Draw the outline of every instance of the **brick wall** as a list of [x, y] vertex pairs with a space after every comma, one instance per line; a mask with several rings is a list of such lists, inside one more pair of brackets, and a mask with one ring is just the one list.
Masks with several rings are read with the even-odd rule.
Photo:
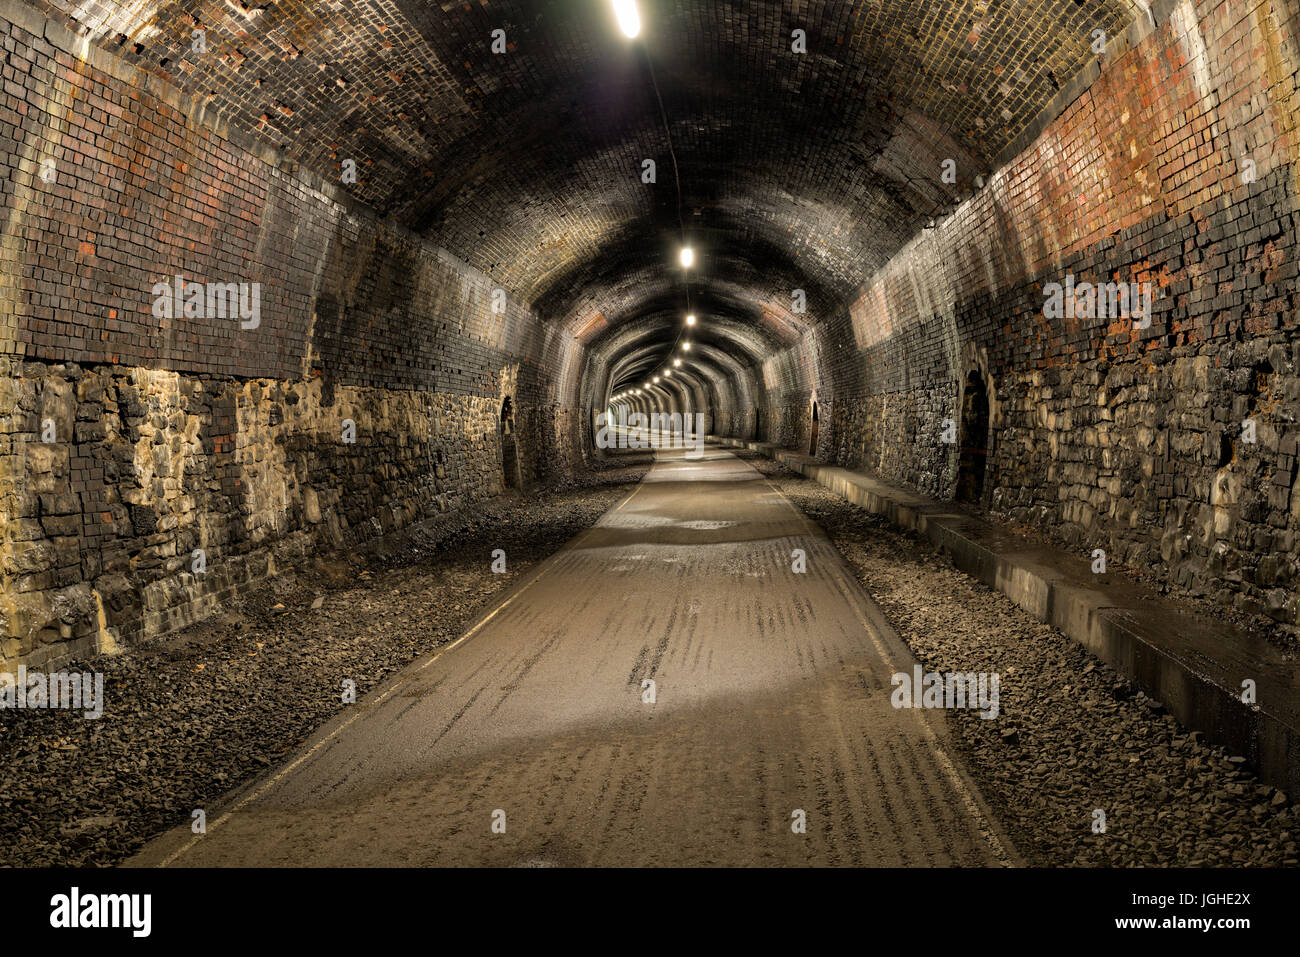
[[[847, 466], [866, 466], [928, 492], [951, 497], [958, 487], [959, 444], [941, 441], [944, 418], [960, 422], [964, 387], [974, 370], [990, 387], [992, 425], [982, 503], [1086, 551], [1099, 547], [1180, 587], [1296, 623], [1294, 539], [1300, 520], [1295, 424], [1300, 411], [1296, 326], [1297, 220], [1296, 12], [1282, 3], [1157, 3], [1159, 24], [1128, 51], [1105, 61], [1097, 79], [947, 220], [913, 240], [866, 284], [849, 307], [830, 316], [818, 342], [809, 333], [790, 353], [787, 364], [829, 355], [813, 383], [833, 394], [833, 436], [824, 454]], [[1150, 282], [1157, 293], [1151, 325], [1144, 329], [1126, 318], [1045, 319], [1044, 287], [1070, 273], [1080, 282]], [[1256, 421], [1256, 443], [1240, 439], [1245, 418]], [[807, 400], [796, 390], [782, 404], [801, 407]]]
[[[492, 310], [497, 282], [348, 199], [332, 186], [226, 127], [197, 104], [92, 46], [83, 55], [71, 34], [10, 3], [14, 22], [0, 18], [3, 67], [0, 109], [0, 501], [9, 520], [0, 534], [0, 659], [42, 663], [162, 633], [203, 616], [236, 592], [322, 545], [345, 546], [498, 493], [502, 490], [500, 412], [504, 398], [512, 399], [524, 481], [557, 478], [580, 461], [579, 429], [570, 396], [584, 350], [570, 335], [545, 324], [508, 289], [503, 313]], [[233, 316], [164, 314], [154, 286], [179, 274], [196, 283], [258, 283], [260, 310], [256, 324]], [[355, 441], [344, 440], [345, 419], [355, 423]], [[195, 572], [195, 549], [203, 550], [204, 571]]]

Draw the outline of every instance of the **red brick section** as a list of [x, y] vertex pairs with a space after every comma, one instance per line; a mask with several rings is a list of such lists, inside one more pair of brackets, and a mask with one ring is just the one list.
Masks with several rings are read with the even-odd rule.
[[[958, 483], [959, 445], [985, 445], [964, 431], [957, 446], [940, 442], [944, 419], [960, 420], [962, 389], [975, 371], [989, 386], [992, 418], [983, 502], [1081, 550], [1106, 548], [1112, 559], [1153, 571], [1167, 582], [1294, 625], [1297, 620], [1295, 538], [1300, 516], [1295, 424], [1300, 408], [1296, 329], [1297, 211], [1296, 40], [1295, 11], [1270, 2], [1165, 4], [1158, 27], [1129, 52], [1104, 63], [1099, 78], [950, 219], [921, 234], [870, 279], [850, 306], [765, 367], [786, 395], [782, 415], [802, 422], [794, 445], [806, 444], [808, 400], [800, 370], [806, 366], [834, 409], [832, 459], [874, 469], [932, 494], [953, 495]], [[1045, 319], [1043, 284], [1062, 281], [1068, 272], [1081, 282], [1151, 282], [1157, 295], [1151, 327], [1139, 330], [1127, 319]], [[1258, 422], [1258, 442], [1240, 440], [1246, 417]]]

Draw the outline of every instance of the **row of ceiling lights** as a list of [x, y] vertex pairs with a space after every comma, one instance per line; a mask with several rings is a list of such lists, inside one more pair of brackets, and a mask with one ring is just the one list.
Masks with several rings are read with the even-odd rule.
[[[681, 250], [680, 257], [681, 264], [685, 268], [690, 268], [694, 261], [694, 253], [690, 247], [685, 247]], [[643, 389], [628, 389], [611, 397], [611, 402], [617, 402], [633, 396], [643, 395]], [[680, 368], [682, 364], [682, 358], [673, 358], [671, 366], [663, 369], [662, 378], [669, 378], [673, 375], [673, 368]], [[644, 384], [644, 390], [648, 390], [661, 381], [661, 376], [655, 376]], [[688, 314], [685, 318], [685, 326], [690, 327], [695, 326], [697, 321], [695, 314]], [[681, 342], [681, 351], [686, 352], [691, 352], [692, 343], [688, 339]]]
[[[635, 0], [613, 0], [613, 7], [619, 27], [627, 38], [636, 38], [639, 34], [641, 25], [639, 13]], [[630, 388], [613, 396], [611, 402], [622, 401], [634, 396], [640, 396], [660, 383], [662, 377], [654, 376], [644, 384], [642, 389]], [[689, 246], [683, 246], [678, 257], [683, 269], [690, 269], [694, 264], [694, 250]], [[663, 369], [662, 378], [670, 378], [673, 374], [673, 369], [682, 367], [682, 358], [673, 358], [670, 366]], [[686, 327], [692, 327], [697, 323], [694, 313], [686, 315], [685, 321]], [[681, 342], [681, 350], [688, 353], [693, 346], [688, 339]]]

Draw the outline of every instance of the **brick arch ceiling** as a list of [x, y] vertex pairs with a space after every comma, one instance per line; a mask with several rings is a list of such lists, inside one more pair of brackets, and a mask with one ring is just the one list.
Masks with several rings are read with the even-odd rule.
[[[38, 0], [38, 5], [82, 28], [95, 41], [177, 85], [229, 121], [310, 168], [336, 176], [346, 159], [358, 163], [357, 198], [444, 246], [581, 339], [602, 366], [640, 374], [620, 353], [652, 343], [671, 349], [686, 305], [686, 287], [673, 259], [683, 232], [700, 253], [692, 301], [754, 331], [747, 339], [720, 330], [709, 346], [752, 366], [754, 342], [774, 352], [827, 310], [842, 305], [929, 217], [950, 210], [1088, 61], [1093, 29], [1117, 36], [1143, 8], [1136, 0], [871, 0], [799, 3], [638, 0], [645, 30], [636, 44], [619, 36], [605, 0], [484, 0], [437, 4], [421, 0]], [[806, 315], [789, 310], [793, 288], [804, 288], [812, 301]], [[586, 404], [599, 403], [619, 382], [587, 385]], [[958, 183], [940, 183], [939, 163], [957, 159]], [[614, 336], [625, 322], [651, 329], [650, 338]], [[657, 183], [642, 183], [642, 160], [655, 160]], [[806, 54], [790, 50], [794, 29], [806, 30]], [[494, 30], [505, 31], [506, 53], [491, 52]], [[203, 30], [207, 51], [196, 51], [193, 31]]]
[[[630, 348], [619, 361], [616, 374], [621, 382], [617, 394], [625, 396], [639, 389], [644, 390], [648, 382], [654, 389], [653, 376], [661, 376], [660, 386], [671, 386], [675, 389], [690, 389], [693, 403], [700, 408], [713, 405], [726, 406], [725, 399], [733, 370], [717, 360], [717, 350], [703, 350], [699, 361], [673, 370], [671, 378], [663, 376], [664, 369], [659, 360], [660, 349], [655, 345], [644, 345]], [[629, 366], [640, 365], [640, 371], [630, 371]], [[651, 357], [651, 364], [642, 362], [647, 356]]]
[[[636, 386], [672, 367], [672, 359], [683, 359], [683, 368], [700, 372], [719, 390], [735, 386], [725, 381], [757, 365], [771, 350], [770, 340], [743, 320], [714, 314], [709, 321], [695, 328], [689, 337], [692, 347], [691, 352], [671, 351], [671, 343], [665, 346], [662, 329], [671, 328], [659, 314], [650, 314], [635, 322], [625, 323], [603, 341], [603, 352], [611, 357], [609, 373], [605, 380], [589, 378], [591, 384], [605, 387], [591, 396], [595, 404], [601, 404], [604, 396]], [[725, 356], [730, 360], [724, 363], [717, 362], [717, 356]]]

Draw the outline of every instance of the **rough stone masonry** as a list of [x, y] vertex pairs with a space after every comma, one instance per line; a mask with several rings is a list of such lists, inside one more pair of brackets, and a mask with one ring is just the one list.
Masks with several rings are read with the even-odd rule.
[[[963, 446], [977, 446], [987, 457], [979, 503], [1088, 555], [1095, 549], [1174, 588], [1294, 627], [1298, 621], [1296, 533], [1300, 525], [1296, 419], [1300, 411], [1300, 343], [1296, 342], [1297, 213], [1296, 10], [1274, 3], [1158, 3], [1064, 96], [1060, 115], [1047, 116], [959, 207], [908, 243], [864, 285], [854, 300], [766, 367], [790, 381], [782, 369], [823, 361], [834, 425], [821, 427], [823, 455], [842, 465], [868, 468], [930, 494], [951, 498], [961, 485]], [[1151, 283], [1155, 295], [1150, 325], [1119, 318], [1050, 318], [1044, 311], [1046, 287], [1071, 275], [1093, 282]], [[807, 446], [809, 406], [800, 394], [798, 404], [776, 404], [771, 413], [795, 423], [785, 444]], [[972, 389], [988, 395], [988, 420], [969, 423], [962, 414]], [[945, 419], [960, 426], [958, 442], [942, 442]]]
[[[200, 619], [235, 593], [323, 546], [346, 547], [438, 513], [467, 506], [503, 491], [501, 406], [512, 400], [521, 472], [526, 483], [564, 474], [576, 459], [572, 417], [551, 386], [582, 354], [573, 339], [533, 340], [529, 309], [507, 297], [504, 312], [491, 308], [496, 283], [444, 251], [379, 219], [303, 170], [293, 168], [211, 125], [174, 91], [145, 92], [143, 77], [108, 56], [82, 57], [73, 34], [9, 4], [0, 23], [5, 56], [0, 152], [5, 212], [0, 252], [0, 503], [5, 515], [0, 543], [0, 660], [44, 666], [72, 655], [112, 650]], [[149, 289], [179, 270], [201, 278], [252, 277], [265, 289], [264, 316], [256, 329], [242, 329], [237, 318], [151, 315]]]

